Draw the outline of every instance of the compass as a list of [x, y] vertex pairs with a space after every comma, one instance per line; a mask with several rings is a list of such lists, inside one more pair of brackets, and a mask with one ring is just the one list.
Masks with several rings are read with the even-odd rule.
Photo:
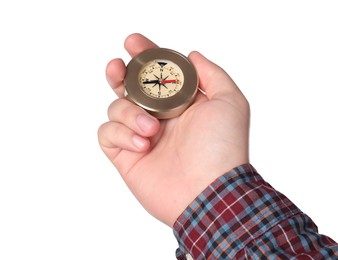
[[126, 93], [126, 97], [159, 119], [166, 119], [178, 116], [185, 111], [193, 101], [198, 89], [198, 78], [197, 73], [192, 63], [183, 55], [171, 49], [159, 48], [153, 48], [145, 51], [136, 56], [128, 63], [126, 76], [124, 82]]

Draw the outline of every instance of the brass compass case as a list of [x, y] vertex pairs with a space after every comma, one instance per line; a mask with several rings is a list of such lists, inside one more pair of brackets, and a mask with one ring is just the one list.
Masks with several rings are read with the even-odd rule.
[[162, 48], [153, 48], [145, 51], [134, 57], [128, 64], [126, 77], [124, 82], [127, 98], [146, 110], [151, 114], [160, 119], [167, 119], [180, 115], [193, 101], [198, 89], [198, 75], [192, 63], [183, 55], [173, 50]]

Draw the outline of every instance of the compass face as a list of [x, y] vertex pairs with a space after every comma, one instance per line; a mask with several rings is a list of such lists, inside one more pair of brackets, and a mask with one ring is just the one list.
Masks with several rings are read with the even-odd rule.
[[126, 97], [153, 115], [160, 119], [166, 119], [178, 116], [185, 111], [193, 101], [198, 89], [198, 78], [197, 73], [193, 65], [187, 57], [173, 50], [161, 48], [153, 48], [140, 53], [136, 56], [128, 63], [126, 76], [124, 82]]
[[178, 93], [181, 89], [184, 83], [184, 76], [182, 70], [174, 63], [170, 61], [166, 60], [154, 60], [144, 65], [144, 66], [139, 75], [139, 82], [142, 89], [145, 94], [151, 97], [160, 98], [167, 98], [173, 96]]

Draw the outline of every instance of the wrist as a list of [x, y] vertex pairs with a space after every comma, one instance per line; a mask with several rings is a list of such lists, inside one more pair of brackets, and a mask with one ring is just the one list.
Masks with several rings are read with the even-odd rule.
[[[223, 171], [215, 167], [214, 169], [209, 169], [197, 172], [194, 170], [192, 170], [193, 174], [183, 181], [185, 182], [179, 184], [183, 189], [180, 194], [177, 194], [178, 197], [173, 197], [173, 201], [177, 202], [172, 208], [167, 210], [168, 216], [172, 216], [166, 224], [173, 228], [175, 223], [179, 217], [189, 206], [201, 194], [214, 182], [221, 176], [225, 175], [232, 170], [243, 165], [249, 165], [249, 160], [244, 155], [242, 160], [238, 159], [229, 160], [226, 167], [223, 167]], [[223, 173], [226, 172], [226, 174]]]

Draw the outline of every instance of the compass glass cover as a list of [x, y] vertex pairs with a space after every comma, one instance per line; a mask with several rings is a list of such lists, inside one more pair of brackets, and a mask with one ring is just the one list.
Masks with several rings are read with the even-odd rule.
[[141, 88], [144, 93], [148, 96], [154, 98], [167, 98], [173, 96], [178, 93], [181, 89], [183, 85], [184, 81], [184, 76], [182, 71], [179, 66], [172, 62], [168, 60], [154, 60], [145, 64], [141, 70], [139, 74], [138, 80]]

